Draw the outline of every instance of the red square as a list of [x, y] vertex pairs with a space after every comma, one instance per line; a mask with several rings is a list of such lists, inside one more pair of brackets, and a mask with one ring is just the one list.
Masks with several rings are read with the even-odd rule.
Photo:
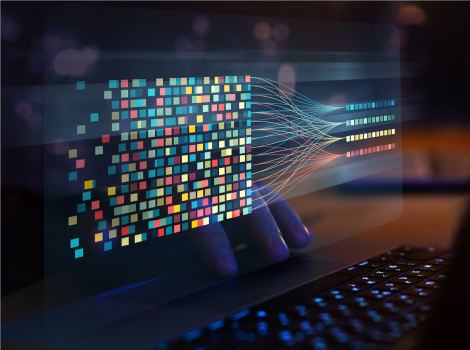
[[133, 192], [137, 191], [138, 189], [138, 185], [137, 183], [134, 183], [130, 184], [130, 191]]
[[191, 211], [190, 214], [190, 219], [192, 219], [196, 218], [196, 211]]
[[180, 222], [181, 215], [179, 214], [177, 215], [175, 215], [174, 218], [174, 223], [176, 223]]
[[133, 158], [132, 156], [133, 161], [140, 160], [140, 152], [135, 152], [137, 153], [133, 153]]
[[128, 108], [129, 105], [128, 100], [122, 100], [121, 103], [121, 108]]
[[121, 161], [124, 162], [128, 162], [129, 160], [129, 154], [127, 153], [123, 154], [121, 154]]
[[190, 173], [189, 176], [190, 181], [192, 181], [196, 179], [196, 173]]
[[208, 198], [205, 198], [201, 201], [203, 202], [203, 206], [207, 206], [209, 203]]
[[238, 156], [234, 156], [233, 158], [233, 162], [234, 164], [238, 163]]
[[99, 220], [103, 218], [103, 211], [96, 211], [95, 214], [95, 220]]
[[130, 113], [130, 118], [138, 118], [138, 115], [137, 110], [131, 110]]
[[164, 146], [164, 140], [162, 139], [157, 139], [157, 147], [161, 147]]
[[165, 180], [165, 185], [171, 185], [172, 183], [172, 177], [166, 177]]
[[173, 214], [174, 212], [174, 206], [170, 206], [169, 208], [168, 206], [168, 214]]
[[218, 108], [220, 108], [217, 110], [221, 111], [224, 111], [224, 106], [226, 105], [222, 104], [219, 104]]
[[91, 205], [93, 211], [94, 210], [99, 209], [100, 205], [100, 201], [98, 199], [97, 201], [93, 201]]
[[234, 183], [232, 187], [234, 191], [239, 189], [239, 184], [238, 183]]
[[165, 204], [168, 205], [172, 204], [172, 196], [169, 196], [165, 198]]
[[129, 234], [129, 227], [122, 227], [121, 231], [121, 235], [124, 236]]
[[179, 135], [180, 133], [180, 127], [177, 127], [173, 128], [173, 135]]
[[165, 128], [165, 136], [171, 136], [172, 134], [172, 128]]
[[78, 159], [80, 160], [76, 160], [76, 166], [77, 170], [79, 168], [84, 168], [85, 166], [85, 160], [83, 159]]
[[143, 149], [143, 141], [138, 141], [138, 149]]
[[240, 215], [240, 210], [238, 209], [233, 212], [233, 217], [239, 217]]
[[180, 175], [176, 175], [175, 177], [174, 175], [173, 182], [175, 184], [179, 184], [181, 182], [180, 177]]
[[147, 169], [147, 161], [143, 161], [141, 162], [140, 163], [140, 170]]
[[122, 196], [118, 196], [117, 199], [117, 204], [119, 205], [124, 204], [124, 195], [120, 195]]
[[128, 80], [121, 80], [121, 88], [127, 88], [128, 86]]
[[174, 228], [174, 233], [176, 233], [180, 232], [181, 228], [180, 230], [180, 225], [175, 225]]
[[212, 167], [217, 167], [218, 165], [218, 161], [216, 160], [212, 160]]
[[218, 202], [218, 196], [214, 196], [213, 198], [212, 196], [212, 202], [213, 204], [217, 204]]
[[206, 216], [211, 214], [211, 207], [207, 207], [206, 209], [205, 207], [205, 214]]
[[188, 103], [187, 100], [187, 96], [183, 96], [182, 98], [181, 96], [181, 104], [187, 104]]
[[180, 156], [176, 156], [178, 157], [174, 157], [174, 164], [180, 164]]
[[203, 219], [199, 219], [197, 220], [198, 226], [198, 227], [203, 226]]
[[251, 146], [247, 146], [247, 153], [251, 153]]
[[231, 119], [231, 113], [226, 113], [226, 119], [229, 119], [227, 120]]
[[147, 182], [145, 181], [143, 181], [139, 183], [139, 189], [142, 190], [146, 189], [147, 187]]
[[110, 141], [110, 135], [108, 134], [106, 135], [102, 135], [102, 143], [109, 143]]
[[160, 237], [164, 236], [164, 229], [162, 228], [158, 230], [158, 237]]
[[230, 163], [230, 157], [226, 157], [228, 158], [225, 158], [225, 165], [229, 165]]

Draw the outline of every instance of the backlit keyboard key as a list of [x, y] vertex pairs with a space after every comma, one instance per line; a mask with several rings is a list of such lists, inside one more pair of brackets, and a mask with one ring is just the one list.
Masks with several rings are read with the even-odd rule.
[[392, 283], [412, 284], [415, 284], [420, 282], [423, 281], [423, 278], [412, 277], [402, 276], [398, 276], [388, 280]]

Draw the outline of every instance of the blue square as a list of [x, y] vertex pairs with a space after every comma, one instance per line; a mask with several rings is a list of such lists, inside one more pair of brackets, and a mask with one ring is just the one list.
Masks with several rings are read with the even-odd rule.
[[191, 77], [187, 80], [189, 81], [188, 85], [194, 85], [195, 83], [195, 78], [193, 77]]
[[90, 114], [90, 120], [91, 122], [95, 122], [99, 121], [99, 114], [97, 113], [94, 113]]
[[76, 89], [79, 90], [85, 90], [85, 81], [77, 81], [76, 84]]
[[77, 213], [84, 212], [86, 210], [86, 206], [85, 203], [81, 203], [77, 205]]
[[72, 181], [77, 180], [77, 172], [69, 172], [69, 181]]
[[71, 239], [70, 242], [70, 248], [75, 248], [79, 246], [79, 238], [74, 238], [76, 239]]
[[112, 249], [112, 241], [107, 241], [109, 242], [105, 242], [104, 245], [104, 251], [107, 251]]
[[118, 88], [119, 86], [119, 81], [117, 80], [110, 80], [109, 83], [109, 88]]
[[154, 117], [155, 115], [155, 109], [149, 109], [148, 112], [148, 116], [150, 117]]
[[155, 89], [148, 89], [148, 96], [155, 96]]
[[84, 191], [82, 197], [83, 201], [90, 200], [91, 198], [91, 192], [89, 191], [85, 192]]
[[79, 248], [81, 249], [76, 249], [75, 252], [75, 258], [78, 258], [83, 257], [83, 248]]

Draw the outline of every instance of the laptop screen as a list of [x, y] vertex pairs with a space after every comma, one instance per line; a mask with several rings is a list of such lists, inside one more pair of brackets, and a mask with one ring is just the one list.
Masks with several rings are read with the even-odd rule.
[[[75, 38], [78, 47], [45, 50], [44, 93], [45, 118], [44, 142], [48, 147], [45, 156], [45, 299], [62, 294], [67, 302], [46, 312], [46, 327], [52, 335], [65, 338], [201, 290], [275, 263], [257, 253], [254, 230], [261, 220], [254, 214], [283, 201], [302, 203], [299, 214], [314, 232], [313, 242], [303, 247], [290, 247], [291, 258], [394, 220], [401, 214], [401, 199], [385, 209], [375, 205], [382, 189], [372, 185], [387, 172], [399, 175], [401, 164], [400, 109], [400, 65], [397, 31], [393, 26], [217, 14], [81, 5], [58, 5], [47, 15], [45, 34]], [[201, 232], [210, 232], [222, 226], [239, 268], [233, 277], [215, 277], [200, 251], [217, 243], [210, 237], [202, 243], [193, 239]], [[359, 205], [348, 197], [346, 182], [366, 192]], [[326, 212], [336, 214], [335, 225], [323, 225], [312, 218]], [[386, 188], [401, 198], [401, 177], [396, 175]], [[135, 294], [139, 286], [152, 284], [153, 293]], [[334, 203], [350, 201], [346, 212]]]

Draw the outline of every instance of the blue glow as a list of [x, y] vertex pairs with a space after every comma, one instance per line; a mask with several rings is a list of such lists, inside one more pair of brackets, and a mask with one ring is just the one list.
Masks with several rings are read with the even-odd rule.
[[215, 322], [214, 322], [208, 325], [209, 330], [215, 330], [220, 328], [224, 326], [225, 323], [224, 320], [220, 320]]
[[158, 279], [163, 277], [165, 276], [160, 276], [149, 280], [132, 285], [115, 290], [104, 294], [99, 295], [94, 298], [98, 299], [101, 298], [117, 293], [134, 287], [150, 282]]
[[267, 315], [268, 314], [264, 311], [258, 311], [257, 314], [258, 317], [266, 317]]
[[249, 314], [250, 314], [250, 310], [248, 309], [237, 313], [232, 316], [232, 320], [237, 320]]
[[202, 334], [202, 333], [201, 329], [198, 329], [194, 330], [185, 334], [184, 337], [184, 339], [188, 342], [200, 337]]

